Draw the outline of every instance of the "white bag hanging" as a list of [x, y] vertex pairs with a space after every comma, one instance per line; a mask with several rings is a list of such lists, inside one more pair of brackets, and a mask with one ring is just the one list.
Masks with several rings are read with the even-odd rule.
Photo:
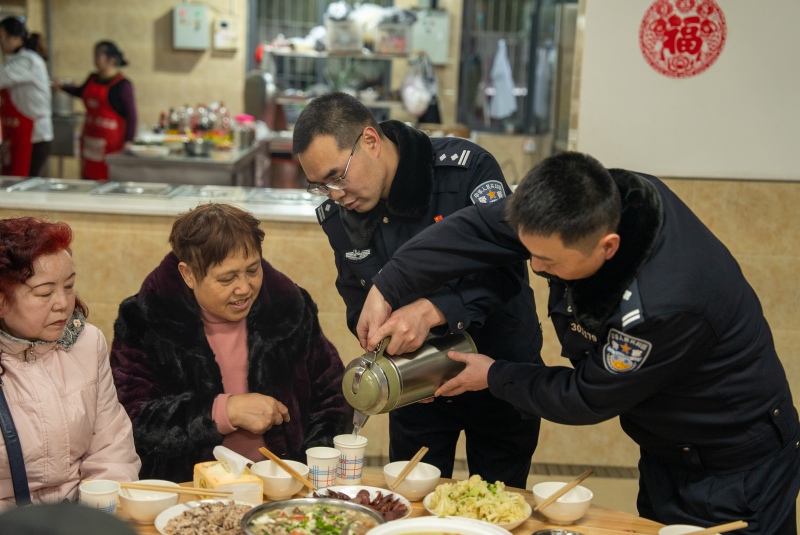
[[508, 58], [506, 42], [503, 38], [498, 41], [498, 48], [493, 63], [491, 71], [491, 78], [492, 84], [495, 90], [495, 95], [492, 97], [489, 108], [490, 116], [495, 119], [503, 119], [511, 115], [516, 112], [518, 108], [514, 91], [515, 84], [514, 83], [510, 62]]

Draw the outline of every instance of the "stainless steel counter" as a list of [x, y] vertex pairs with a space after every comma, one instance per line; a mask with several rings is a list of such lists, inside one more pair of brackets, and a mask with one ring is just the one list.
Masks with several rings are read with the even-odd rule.
[[258, 154], [268, 159], [268, 142], [263, 141], [253, 144], [249, 149], [226, 152], [218, 151], [207, 157], [169, 156], [157, 158], [140, 156], [123, 153], [106, 155], [106, 162], [109, 167], [109, 178], [113, 181], [125, 182], [131, 181], [226, 186], [255, 186], [256, 180]]
[[223, 202], [237, 205], [247, 210], [262, 220], [316, 223], [315, 209], [325, 199], [313, 196], [301, 189], [281, 189], [155, 182], [112, 181], [100, 182], [86, 180], [52, 179], [37, 178], [25, 180], [13, 177], [0, 177], [0, 207], [21, 211], [59, 211], [93, 213], [176, 216], [202, 203], [211, 202]]

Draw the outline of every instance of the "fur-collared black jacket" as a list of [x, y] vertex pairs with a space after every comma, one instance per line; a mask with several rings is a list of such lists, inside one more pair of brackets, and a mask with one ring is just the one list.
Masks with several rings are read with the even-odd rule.
[[[183, 281], [177, 268], [178, 260], [171, 252], [144, 281], [139, 293], [122, 302], [114, 328], [115, 335], [111, 351], [111, 363], [118, 396], [132, 420], [136, 449], [142, 460], [141, 478], [160, 478], [179, 482], [191, 480], [195, 463], [213, 460], [212, 450], [224, 440], [211, 416], [214, 399], [223, 389], [221, 373], [205, 335], [198, 305], [192, 292]], [[343, 364], [336, 350], [321, 331], [315, 305], [307, 292], [262, 259], [263, 284], [247, 318], [248, 386], [250, 392], [258, 392], [279, 399], [290, 411], [290, 421], [269, 430], [263, 435], [266, 446], [281, 457], [305, 462], [305, 448], [324, 445], [331, 446], [333, 437], [343, 432], [352, 418], [352, 409], [347, 405], [341, 390]]]

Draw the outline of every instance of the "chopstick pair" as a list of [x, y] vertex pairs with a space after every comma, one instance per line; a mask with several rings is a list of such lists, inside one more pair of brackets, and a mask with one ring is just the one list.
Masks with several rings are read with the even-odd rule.
[[[233, 493], [229, 491], [206, 489], [200, 489], [192, 487], [175, 487], [147, 484], [143, 484], [135, 482], [119, 482], [120, 488], [136, 490], [145, 490], [163, 492], [167, 492], [197, 496], [228, 497]], [[90, 479], [83, 479], [84, 482], [93, 481]]]
[[316, 486], [311, 482], [300, 474], [276, 455], [265, 447], [260, 447], [259, 450], [263, 455], [274, 462], [293, 477], [302, 483], [313, 492], [318, 490]]
[[587, 478], [593, 474], [593, 470], [589, 469], [584, 472], [564, 486], [559, 489], [542, 502], [533, 508], [534, 511], [539, 511], [552, 504]]
[[739, 529], [743, 529], [747, 527], [748, 523], [742, 520], [738, 520], [724, 524], [707, 528], [696, 532], [692, 532], [692, 535], [713, 535], [717, 533], [722, 533], [731, 531]]
[[388, 485], [391, 490], [395, 490], [396, 487], [400, 485], [413, 469], [421, 460], [428, 451], [430, 449], [424, 445], [412, 458], [403, 469], [395, 480], [395, 481]]

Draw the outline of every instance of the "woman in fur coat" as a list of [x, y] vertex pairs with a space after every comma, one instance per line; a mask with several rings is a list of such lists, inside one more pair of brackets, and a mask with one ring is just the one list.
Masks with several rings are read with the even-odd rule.
[[263, 459], [257, 448], [265, 445], [282, 458], [304, 462], [306, 448], [331, 444], [334, 436], [345, 431], [353, 416], [340, 390], [344, 367], [336, 350], [320, 330], [316, 306], [307, 292], [261, 258], [264, 233], [253, 215], [229, 204], [203, 204], [176, 219], [169, 240], [173, 250], [144, 281], [139, 293], [121, 302], [111, 353], [111, 363], [118, 394], [133, 423], [136, 448], [142, 460], [141, 478], [159, 478], [180, 482], [192, 479], [194, 464], [213, 459], [212, 449], [221, 444], [255, 461]]

